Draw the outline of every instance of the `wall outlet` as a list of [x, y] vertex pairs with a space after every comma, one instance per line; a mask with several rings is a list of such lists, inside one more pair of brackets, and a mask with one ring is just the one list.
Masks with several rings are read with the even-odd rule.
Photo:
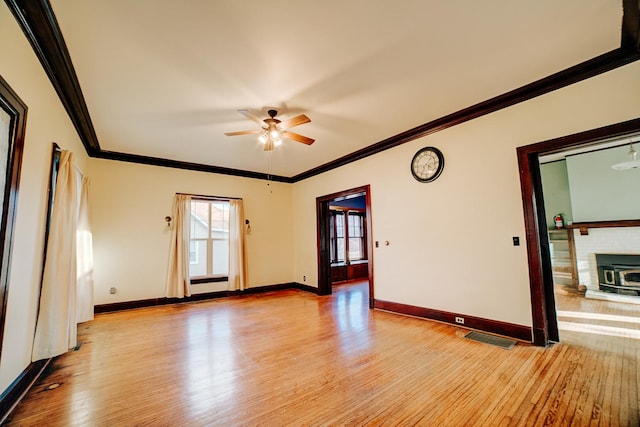
[[459, 324], [464, 324], [464, 318], [462, 317], [455, 317], [455, 322]]
[[116, 294], [116, 290], [117, 291], [115, 287], [111, 287], [109, 291], [109, 293], [113, 295], [114, 294]]
[[303, 276], [303, 281], [307, 282], [306, 281], [306, 275]]

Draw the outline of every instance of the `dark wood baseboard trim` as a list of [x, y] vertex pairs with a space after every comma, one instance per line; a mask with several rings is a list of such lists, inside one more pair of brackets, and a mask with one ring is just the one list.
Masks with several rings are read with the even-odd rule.
[[[103, 313], [178, 303], [199, 301], [211, 299], [262, 293], [291, 289], [296, 289], [318, 295], [317, 288], [297, 282], [286, 283], [249, 288], [242, 291], [225, 291], [196, 294], [183, 298], [156, 298], [97, 305], [93, 308], [95, 313]], [[32, 362], [0, 396], [0, 426], [9, 418], [10, 414], [20, 401], [42, 374], [52, 359], [48, 359]]]
[[0, 396], [0, 425], [3, 425], [10, 415], [13, 410], [30, 389], [35, 382], [37, 381], [52, 359], [46, 359], [33, 362], [24, 370]]
[[[401, 314], [433, 320], [458, 326], [503, 336], [530, 343], [532, 342], [532, 329], [529, 327], [488, 319], [480, 318], [458, 313], [454, 313], [421, 307], [386, 301], [378, 300], [374, 300], [374, 308]], [[455, 317], [462, 317], [464, 320], [464, 324], [459, 324], [455, 322]]]
[[314, 287], [300, 283], [296, 282], [292, 282], [294, 283], [291, 283], [291, 287], [297, 289], [308, 292], [313, 293], [317, 295], [319, 295], [318, 287]]
[[182, 298], [167, 298], [165, 297], [140, 300], [119, 302], [106, 304], [102, 304], [94, 306], [94, 314], [103, 313], [156, 306], [186, 302], [190, 302], [221, 298], [230, 297], [291, 289], [297, 289], [317, 294], [317, 288], [293, 282], [287, 283], [270, 285], [248, 288], [242, 291], [223, 291], [194, 294], [190, 296]]

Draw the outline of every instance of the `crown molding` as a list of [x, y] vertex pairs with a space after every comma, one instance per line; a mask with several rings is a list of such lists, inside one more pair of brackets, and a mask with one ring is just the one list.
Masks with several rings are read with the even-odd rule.
[[78, 133], [87, 153], [91, 157], [214, 173], [291, 183], [295, 183], [445, 129], [536, 97], [614, 69], [640, 59], [640, 3], [636, 0], [622, 0], [623, 8], [621, 47], [521, 87], [408, 130], [291, 177], [276, 176], [250, 171], [102, 150], [100, 146], [63, 36], [48, 0], [5, 0], [30, 43], [58, 94]]
[[287, 177], [256, 172], [210, 165], [180, 161], [155, 157], [103, 150], [102, 149], [91, 157], [110, 160], [149, 165], [212, 173], [243, 177], [277, 182], [292, 183], [292, 179]]
[[344, 156], [292, 177], [293, 182], [297, 182], [364, 158], [414, 140], [514, 105], [617, 68], [640, 59], [640, 54], [623, 48], [619, 48], [586, 61], [516, 89], [416, 127]]
[[59, 26], [50, 4], [47, 0], [5, 0], [41, 63], [67, 112], [85, 148], [88, 155], [92, 156], [100, 151], [100, 147], [72, 61]]

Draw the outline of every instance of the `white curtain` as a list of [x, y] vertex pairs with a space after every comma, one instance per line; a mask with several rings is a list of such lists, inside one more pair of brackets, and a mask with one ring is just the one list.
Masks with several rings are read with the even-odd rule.
[[174, 297], [181, 298], [191, 295], [190, 290], [189, 257], [190, 259], [190, 232], [191, 210], [191, 195], [176, 194], [173, 205], [172, 219], [173, 225], [171, 235], [171, 242], [165, 294], [168, 297]]
[[77, 340], [76, 305], [77, 279], [76, 256], [76, 235], [78, 199], [75, 169], [73, 163], [73, 154], [68, 151], [62, 151], [57, 178], [43, 277], [42, 287], [32, 355], [33, 361], [57, 356], [76, 346]]
[[243, 205], [243, 200], [230, 200], [229, 229], [229, 265], [228, 280], [229, 290], [244, 290], [246, 286], [246, 256], [245, 229], [244, 225], [245, 221]]
[[94, 319], [93, 291], [94, 292], [93, 272], [94, 268], [93, 261], [92, 235], [89, 211], [88, 197], [89, 191], [89, 178], [85, 176], [81, 176], [79, 180], [81, 185], [78, 214], [77, 233], [76, 235], [77, 245], [77, 322], [80, 323]]

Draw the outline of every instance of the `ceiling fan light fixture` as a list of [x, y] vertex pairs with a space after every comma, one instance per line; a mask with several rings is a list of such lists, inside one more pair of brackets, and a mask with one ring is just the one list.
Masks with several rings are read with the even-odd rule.
[[274, 141], [269, 139], [264, 145], [263, 151], [273, 151], [275, 147], [275, 145]]
[[260, 119], [252, 114], [247, 110], [239, 110], [237, 111], [262, 127], [258, 130], [251, 130], [235, 132], [228, 132], [224, 134], [230, 136], [247, 135], [249, 134], [258, 135], [257, 139], [264, 147], [264, 151], [272, 151], [277, 146], [282, 145], [282, 139], [287, 139], [308, 145], [310, 145], [316, 140], [290, 131], [290, 128], [311, 122], [311, 121], [304, 113], [284, 121], [276, 118], [278, 112], [272, 109], [268, 111], [269, 118]]

